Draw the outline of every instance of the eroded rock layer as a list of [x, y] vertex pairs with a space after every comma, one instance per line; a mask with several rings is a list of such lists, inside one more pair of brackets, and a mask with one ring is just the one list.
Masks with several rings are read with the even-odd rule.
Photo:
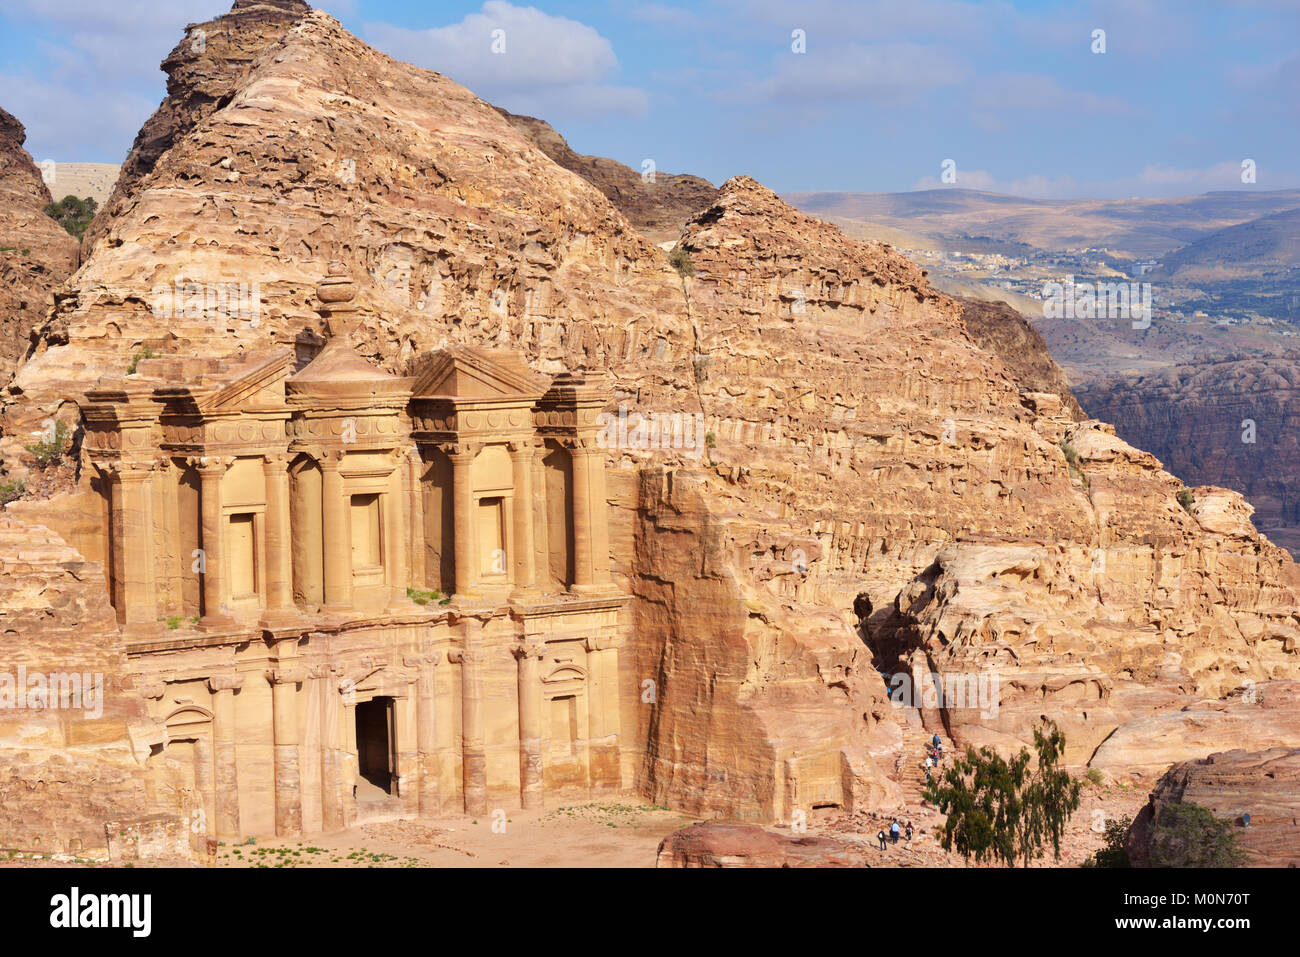
[[919, 268], [881, 243], [860, 243], [791, 208], [751, 178], [735, 177], [684, 227], [675, 268], [596, 187], [556, 163], [489, 105], [449, 80], [371, 51], [327, 15], [284, 6], [233, 24], [228, 65], [173, 71], [169, 97], [151, 153], [122, 184], [36, 353], [9, 385], [8, 421], [32, 422], [138, 354], [232, 356], [283, 343], [310, 356], [322, 332], [312, 293], [326, 261], [340, 260], [358, 284], [360, 349], [395, 373], [415, 354], [445, 345], [510, 346], [541, 373], [605, 368], [617, 391], [614, 416], [659, 416], [654, 432], [632, 425], [609, 442], [612, 568], [633, 599], [637, 635], [621, 660], [626, 723], [643, 755], [637, 787], [660, 802], [701, 812], [771, 820], [800, 807], [894, 801], [899, 786], [885, 773], [903, 737], [879, 673], [999, 674], [1002, 706], [988, 719], [945, 705], [931, 714], [962, 740], [1027, 741], [1040, 714], [1059, 720], [1080, 762], [1121, 724], [1261, 680], [1297, 678], [1296, 569], [1286, 554], [1255, 533], [1240, 495], [1198, 487], [1184, 508], [1179, 482], [1098, 422], [1077, 423], [1062, 396], [1027, 383], [967, 331], [960, 303], [935, 291]]
[[30, 345], [30, 332], [42, 322], [53, 303], [52, 292], [73, 273], [77, 258], [77, 241], [43, 211], [53, 199], [31, 157], [23, 147], [26, 133], [21, 122], [0, 108], [0, 378], [7, 379]]
[[1237, 749], [1177, 764], [1163, 777], [1131, 827], [1125, 844], [1132, 864], [1139, 867], [1152, 865], [1153, 830], [1168, 820], [1170, 808], [1181, 803], [1197, 805], [1232, 823], [1239, 847], [1247, 853], [1249, 866], [1268, 867], [1300, 867], [1300, 749], [1280, 747], [1260, 751]]

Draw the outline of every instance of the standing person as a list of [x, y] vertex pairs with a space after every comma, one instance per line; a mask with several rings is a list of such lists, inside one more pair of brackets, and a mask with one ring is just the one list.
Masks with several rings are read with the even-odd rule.
[[886, 850], [886, 835], [883, 828], [878, 831], [878, 839], [881, 851]]
[[890, 835], [892, 843], [897, 843], [900, 835], [900, 827], [899, 822], [895, 819], [892, 823], [890, 829]]
[[908, 842], [911, 842], [913, 835], [913, 826], [911, 821], [909, 820], [906, 824], [905, 828], [906, 838]]

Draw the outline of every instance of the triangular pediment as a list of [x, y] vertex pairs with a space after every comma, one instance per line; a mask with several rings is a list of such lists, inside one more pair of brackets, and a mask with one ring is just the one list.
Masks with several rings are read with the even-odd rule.
[[230, 377], [225, 383], [219, 383], [213, 391], [198, 398], [196, 403], [200, 411], [208, 412], [284, 403], [283, 384], [292, 368], [294, 355], [291, 349], [280, 347], [269, 353], [241, 363], [230, 370]]
[[543, 394], [547, 386], [546, 380], [532, 373], [518, 353], [495, 352], [469, 347], [460, 347], [436, 352], [415, 362], [412, 371], [416, 379], [413, 395], [419, 398], [505, 399], [512, 398], [534, 399]]

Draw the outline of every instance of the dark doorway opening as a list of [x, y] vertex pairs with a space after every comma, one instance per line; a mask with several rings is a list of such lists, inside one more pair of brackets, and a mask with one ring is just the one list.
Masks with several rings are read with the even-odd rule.
[[387, 794], [392, 795], [395, 770], [395, 758], [393, 746], [393, 698], [381, 697], [356, 704], [356, 731], [359, 771], [361, 777]]

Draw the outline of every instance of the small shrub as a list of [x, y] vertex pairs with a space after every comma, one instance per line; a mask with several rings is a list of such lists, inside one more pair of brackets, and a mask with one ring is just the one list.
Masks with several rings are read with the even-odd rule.
[[1103, 781], [1104, 777], [1100, 769], [1094, 767], [1087, 769], [1086, 777], [1093, 785], [1101, 785]]
[[683, 279], [695, 275], [695, 268], [688, 252], [684, 247], [679, 245], [673, 249], [669, 257], [669, 262]]
[[136, 373], [139, 361], [143, 359], [151, 359], [157, 357], [150, 346], [145, 345], [142, 349], [134, 354], [131, 361], [126, 370], [126, 375], [132, 375]]
[[1200, 868], [1241, 866], [1248, 859], [1245, 851], [1237, 845], [1238, 834], [1231, 820], [1217, 818], [1209, 809], [1190, 803], [1178, 803], [1166, 806], [1152, 825], [1150, 851], [1151, 865], [1157, 867]]
[[26, 483], [22, 480], [0, 483], [0, 504], [7, 504], [23, 497], [26, 493]]
[[1189, 489], [1183, 489], [1178, 492], [1176, 497], [1179, 504], [1190, 515], [1194, 499]]
[[34, 456], [39, 467], [46, 468], [59, 464], [68, 450], [70, 430], [66, 422], [59, 420], [54, 423], [53, 435], [47, 440], [43, 440], [25, 447], [28, 452]]
[[1104, 845], [1081, 865], [1087, 868], [1130, 868], [1131, 864], [1125, 846], [1125, 842], [1132, 818], [1124, 817], [1107, 821], [1105, 826]]
[[406, 594], [411, 600], [420, 605], [426, 605], [434, 601], [444, 606], [450, 603], [450, 597], [443, 597], [440, 592], [433, 590], [423, 590], [410, 587], [407, 587]]

